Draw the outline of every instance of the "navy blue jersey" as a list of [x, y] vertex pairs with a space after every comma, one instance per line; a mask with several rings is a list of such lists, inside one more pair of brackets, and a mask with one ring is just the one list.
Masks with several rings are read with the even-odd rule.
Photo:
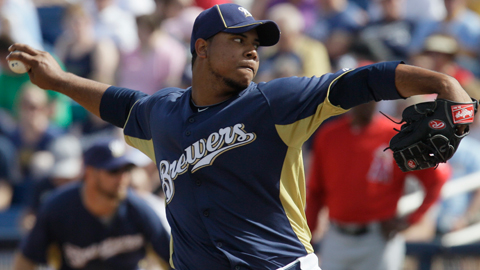
[[172, 230], [172, 240], [173, 246], [171, 264], [175, 269], [275, 269], [314, 251], [310, 243], [311, 236], [304, 213], [305, 203], [305, 184], [302, 155], [302, 145], [326, 118], [346, 112], [348, 108], [372, 100], [401, 98], [395, 88], [394, 71], [398, 63], [384, 63], [354, 70], [344, 70], [320, 77], [304, 78], [293, 77], [277, 79], [267, 83], [251, 83], [249, 87], [224, 102], [208, 107], [199, 108], [194, 106], [191, 100], [191, 89], [168, 88], [149, 96], [128, 89], [112, 87], [107, 90], [102, 99], [100, 110], [103, 119], [124, 127], [125, 138], [128, 143], [144, 152], [157, 164], [167, 202], [167, 217]]
[[169, 235], [161, 225], [159, 218], [145, 202], [130, 190], [125, 200], [121, 202], [116, 213], [110, 222], [104, 223], [99, 219], [91, 214], [83, 205], [81, 197], [81, 184], [72, 184], [55, 193], [41, 206], [35, 226], [21, 244], [21, 250], [24, 256], [37, 263], [42, 264], [47, 263], [48, 251], [53, 250], [60, 251], [60, 262], [62, 270], [73, 269], [122, 269], [129, 270], [138, 269], [138, 262], [146, 256], [146, 245], [151, 245], [158, 255], [168, 262], [169, 254]]

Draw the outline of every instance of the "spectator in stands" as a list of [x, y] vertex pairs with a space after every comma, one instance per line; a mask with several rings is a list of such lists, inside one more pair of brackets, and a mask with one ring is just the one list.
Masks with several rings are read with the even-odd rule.
[[476, 0], [467, 0], [467, 4], [468, 8], [480, 15], [480, 2]]
[[180, 42], [171, 36], [160, 27], [157, 30], [156, 25], [155, 17], [151, 15], [144, 15], [136, 18], [140, 43], [137, 48], [131, 52], [122, 54], [121, 61], [119, 68], [119, 79], [118, 86], [140, 90], [150, 95], [165, 87], [180, 86], [182, 80], [182, 76], [185, 69], [187, 57], [186, 47]]
[[109, 38], [113, 40], [117, 47], [122, 52], [129, 52], [135, 48], [138, 44], [138, 38], [134, 14], [124, 10], [118, 6], [114, 0], [94, 0], [95, 4], [92, 11], [94, 21], [95, 37], [98, 38]]
[[14, 73], [9, 69], [8, 62], [5, 58], [9, 53], [8, 48], [12, 43], [13, 39], [8, 35], [4, 34], [0, 36], [0, 62], [1, 66], [0, 71], [0, 84], [2, 87], [2, 91], [0, 91], [0, 107], [4, 110], [9, 113], [13, 116], [14, 112], [14, 106], [16, 97], [19, 90], [24, 83], [29, 81], [28, 74], [18, 74]]
[[[403, 17], [408, 20], [416, 22], [424, 20], [440, 21], [444, 18], [446, 14], [445, 7], [443, 1], [445, 0], [401, 0], [401, 12]], [[374, 1], [369, 1], [368, 11], [369, 15], [372, 20], [376, 20], [380, 19], [383, 15], [381, 4], [382, 0], [378, 1], [376, 0]]]
[[123, 138], [122, 134], [121, 129], [101, 119], [95, 115], [85, 110], [76, 103], [75, 109], [78, 109], [79, 118], [72, 124], [72, 128], [70, 129], [70, 133], [76, 136], [80, 139], [81, 143], [83, 146], [91, 144], [100, 138], [105, 137], [112, 137]]
[[478, 57], [478, 45], [480, 38], [480, 16], [468, 8], [466, 4], [466, 0], [444, 0], [445, 7], [447, 12], [446, 17], [441, 21], [420, 21], [414, 33], [409, 51], [411, 55], [414, 55], [420, 53], [427, 38], [428, 37], [433, 34], [443, 34], [452, 36], [459, 42], [459, 52], [458, 56], [465, 65], [470, 64], [469, 68], [476, 74], [480, 74], [480, 69], [478, 63], [471, 63], [476, 61], [476, 57]]
[[154, 0], [117, 0], [117, 3], [119, 7], [129, 12], [135, 16], [139, 16], [151, 14], [155, 11], [156, 5]]
[[15, 149], [11, 141], [6, 137], [0, 134], [0, 212], [7, 210], [10, 206], [12, 201], [13, 193], [13, 186], [18, 175], [17, 169], [18, 169]]
[[348, 52], [359, 30], [367, 24], [369, 19], [368, 14], [354, 3], [347, 0], [318, 0], [319, 5], [317, 19], [314, 26], [305, 31], [312, 37], [322, 42], [326, 45], [330, 60], [335, 69], [344, 68], [337, 65], [337, 64], [342, 56]]
[[330, 62], [328, 56], [325, 46], [319, 41], [313, 39], [303, 34], [304, 22], [302, 15], [295, 5], [286, 3], [273, 6], [269, 11], [267, 15], [267, 19], [275, 21], [283, 31], [277, 46], [262, 48], [261, 55], [262, 63], [259, 68], [257, 81], [268, 81], [275, 78], [291, 76], [305, 76], [310, 77], [331, 72]]
[[12, 29], [11, 23], [7, 18], [4, 10], [5, 10], [6, 3], [5, 5], [6, 0], [0, 0], [0, 35], [6, 35], [11, 36], [11, 33]]
[[213, 6], [218, 4], [218, 5], [222, 4], [235, 2], [236, 1], [228, 0], [194, 0], [193, 2], [194, 5], [199, 7], [203, 9], [207, 9]]
[[[64, 28], [64, 32], [57, 40], [55, 47], [55, 51], [59, 58], [65, 64], [66, 70], [79, 76], [100, 81], [109, 84], [115, 83], [120, 56], [120, 52], [111, 38], [106, 36], [96, 38], [94, 34], [94, 27], [91, 15], [83, 5], [79, 4], [71, 4], [66, 7], [62, 22]], [[88, 140], [91, 136], [95, 137], [100, 133], [102, 137], [106, 133], [110, 134], [115, 132], [116, 128], [88, 112], [76, 103], [72, 103], [73, 124], [70, 126], [71, 132], [84, 140]]]
[[170, 233], [171, 229], [168, 223], [166, 215], [166, 207], [165, 198], [162, 191], [161, 195], [154, 194], [154, 185], [153, 181], [152, 176], [148, 171], [148, 166], [136, 167], [132, 171], [132, 179], [131, 186], [152, 208], [156, 212], [160, 219], [164, 228]]
[[[59, 269], [137, 269], [142, 267], [138, 265], [145, 256], [151, 245], [161, 261], [160, 269], [170, 269], [166, 263], [169, 259], [169, 237], [167, 232], [161, 225], [159, 218], [146, 202], [128, 188], [131, 180], [131, 171], [135, 163], [130, 154], [126, 152], [125, 143], [117, 140], [101, 140], [87, 149], [83, 156], [85, 168], [83, 181], [73, 185], [65, 186], [50, 196], [42, 206], [34, 227], [22, 242], [20, 246], [20, 251], [15, 258], [14, 269], [19, 270], [35, 269], [36, 265], [53, 264]], [[48, 253], [51, 246], [56, 247], [58, 252], [55, 262], [46, 260], [51, 258]]]
[[368, 11], [369, 5], [370, 7], [370, 2], [371, 2], [373, 1], [365, 0], [349, 0], [349, 1], [354, 3], [361, 8], [366, 11]]
[[425, 198], [421, 206], [408, 217], [396, 217], [397, 203], [403, 194], [407, 174], [403, 173], [396, 164], [390, 151], [384, 151], [395, 132], [393, 128], [400, 127], [376, 112], [376, 103], [370, 102], [353, 108], [349, 114], [326, 123], [315, 136], [307, 187], [306, 216], [310, 228], [313, 234], [318, 230], [317, 221], [319, 211], [327, 206], [330, 224], [327, 231], [321, 241], [320, 249], [315, 251], [319, 253], [322, 269], [354, 269], [358, 270], [383, 269], [402, 269], [405, 253], [405, 241], [399, 233], [418, 221], [422, 216], [437, 200], [442, 186], [448, 177], [441, 168], [411, 172], [424, 186]]
[[189, 48], [191, 35], [191, 31], [193, 27], [196, 18], [203, 10], [202, 8], [194, 6], [190, 6], [183, 9], [178, 15], [174, 17], [168, 18], [162, 21], [160, 27], [164, 31], [168, 33], [175, 38], [185, 44], [186, 48], [185, 48], [188, 52]]
[[192, 5], [194, 1], [190, 0], [155, 0], [156, 4], [156, 8], [154, 14], [154, 15], [157, 19], [158, 25], [164, 20], [177, 17], [182, 11], [184, 9]]
[[22, 225], [23, 229], [29, 230], [33, 227], [38, 210], [44, 201], [58, 188], [62, 186], [76, 181], [80, 179], [83, 166], [82, 155], [83, 153], [82, 146], [78, 138], [70, 134], [66, 134], [54, 140], [48, 145], [46, 150], [42, 154], [42, 158], [46, 158], [47, 154], [51, 155], [52, 163], [47, 169], [47, 173], [46, 177], [39, 180], [33, 184], [32, 193], [28, 199], [28, 204], [23, 217]]
[[[51, 113], [51, 107], [46, 92], [31, 83], [27, 83], [20, 92], [17, 103], [18, 109], [18, 127], [10, 136], [18, 154], [19, 164], [21, 172], [21, 179], [19, 188], [29, 193], [34, 176], [31, 172], [32, 161], [32, 157], [35, 152], [46, 150], [49, 143], [63, 134], [63, 129], [56, 127], [52, 122], [50, 118]], [[25, 194], [14, 194], [15, 198], [25, 201]]]
[[453, 36], [440, 34], [434, 34], [426, 38], [421, 54], [413, 57], [413, 61], [416, 65], [447, 74], [457, 79], [462, 86], [469, 94], [472, 98], [480, 99], [480, 83], [473, 73], [459, 64], [457, 58], [460, 48], [458, 42]]
[[70, 0], [33, 0], [36, 7], [39, 19], [41, 32], [44, 46], [45, 50], [54, 53], [54, 46], [58, 37], [63, 33], [62, 22], [62, 18], [66, 8], [70, 4]]
[[318, 8], [316, 0], [257, 0], [252, 2], [250, 9], [252, 13], [253, 17], [259, 19], [265, 19], [269, 10], [278, 4], [288, 3], [296, 6], [301, 13], [306, 28], [301, 31], [311, 28], [315, 23], [317, 16], [317, 12]]
[[41, 35], [40, 24], [36, 8], [31, 0], [0, 0], [0, 34], [5, 34], [12, 37], [13, 41], [25, 43], [37, 49], [43, 50], [43, 40]]
[[[176, 17], [174, 17], [163, 20], [160, 26], [161, 29], [166, 32], [179, 41], [184, 45], [186, 53], [186, 63], [191, 63], [192, 56], [189, 50], [191, 35], [191, 31], [193, 27], [194, 22], [196, 18], [203, 10], [202, 8], [194, 6], [184, 8]], [[187, 87], [191, 85], [192, 75], [192, 70], [191, 65], [186, 64], [183, 72], [182, 81], [180, 87]]]
[[409, 56], [408, 51], [408, 46], [410, 45], [411, 37], [414, 27], [414, 22], [406, 19], [405, 18], [402, 12], [402, 4], [404, 0], [380, 0], [376, 2], [380, 5], [382, 13], [381, 17], [379, 19], [371, 21], [367, 26], [360, 31], [359, 36], [360, 41], [369, 46], [374, 54], [377, 61], [403, 60], [407, 60]]
[[81, 4], [73, 4], [66, 7], [63, 17], [62, 23], [64, 30], [55, 43], [55, 52], [59, 59], [64, 63], [66, 70], [82, 77], [96, 80], [104, 83], [111, 84], [115, 83], [115, 73], [117, 69], [119, 61], [119, 53], [111, 38], [105, 37], [95, 38], [92, 18]]

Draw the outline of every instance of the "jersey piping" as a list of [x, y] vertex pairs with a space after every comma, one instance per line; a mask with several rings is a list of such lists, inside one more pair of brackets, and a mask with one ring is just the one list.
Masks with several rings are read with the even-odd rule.
[[[305, 140], [309, 138], [322, 122], [328, 117], [341, 114], [347, 111], [330, 103], [328, 98], [328, 94], [333, 83], [340, 78], [343, 74], [331, 82], [324, 102], [318, 105], [315, 115], [306, 118], [289, 125], [276, 125], [277, 132], [282, 139], [289, 147], [282, 170], [280, 184], [280, 199], [286, 214], [294, 231], [299, 239], [305, 247], [308, 253], [312, 253], [313, 249], [310, 243], [311, 235], [306, 219], [305, 213], [306, 191], [303, 161], [301, 148]], [[298, 136], [298, 130], [305, 130], [305, 137]], [[297, 136], [293, 136], [294, 132]]]

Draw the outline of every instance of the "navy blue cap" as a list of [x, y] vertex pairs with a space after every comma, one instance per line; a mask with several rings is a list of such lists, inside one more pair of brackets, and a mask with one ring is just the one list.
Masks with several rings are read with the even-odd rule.
[[109, 170], [115, 170], [123, 167], [127, 165], [135, 165], [134, 156], [127, 151], [125, 143], [119, 140], [113, 139], [101, 139], [95, 143], [85, 151], [84, 156], [84, 163], [86, 166], [90, 166], [94, 167], [98, 169]]
[[200, 13], [194, 23], [191, 39], [191, 53], [195, 52], [195, 43], [197, 39], [201, 38], [205, 40], [220, 32], [235, 33], [243, 33], [255, 28], [257, 29], [260, 45], [261, 46], [271, 46], [276, 44], [280, 37], [280, 31], [276, 23], [270, 20], [255, 20], [248, 10], [241, 6], [236, 4], [223, 4], [219, 5], [216, 5]]

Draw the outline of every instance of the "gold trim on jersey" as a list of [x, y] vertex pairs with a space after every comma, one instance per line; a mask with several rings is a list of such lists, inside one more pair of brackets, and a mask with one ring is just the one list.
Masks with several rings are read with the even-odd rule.
[[174, 251], [173, 244], [173, 236], [174, 235], [170, 234], [170, 242], [169, 246], [170, 252], [170, 256], [169, 263], [173, 270], [174, 268], [175, 270], [175, 266], [173, 260], [173, 255]]
[[148, 140], [141, 139], [126, 135], [124, 135], [125, 140], [127, 144], [135, 148], [136, 148], [142, 152], [146, 155], [156, 164], [155, 154], [154, 150], [153, 141], [152, 139]]
[[333, 83], [348, 72], [346, 72], [334, 79], [329, 86], [326, 98], [323, 103], [319, 104], [314, 115], [288, 125], [276, 125], [277, 132], [288, 148], [282, 169], [280, 183], [280, 199], [285, 212], [293, 230], [306, 249], [307, 253], [314, 252], [310, 243], [311, 237], [311, 233], [307, 223], [305, 212], [306, 200], [306, 187], [302, 153], [302, 145], [327, 118], [344, 113], [348, 111], [338, 106], [331, 104], [328, 98]]
[[[155, 152], [154, 151], [153, 140], [152, 138], [148, 140], [134, 137], [126, 135], [124, 135], [124, 138], [127, 144], [135, 148], [136, 148], [142, 152], [146, 155], [156, 164]], [[125, 130], [125, 128], [130, 119], [131, 113], [136, 104], [140, 101], [138, 100], [137, 100], [130, 109], [130, 110], [124, 125], [123, 130]]]
[[62, 254], [59, 246], [58, 243], [52, 243], [54, 244], [50, 244], [47, 249], [47, 265], [53, 268], [54, 269], [60, 269], [62, 265]]

